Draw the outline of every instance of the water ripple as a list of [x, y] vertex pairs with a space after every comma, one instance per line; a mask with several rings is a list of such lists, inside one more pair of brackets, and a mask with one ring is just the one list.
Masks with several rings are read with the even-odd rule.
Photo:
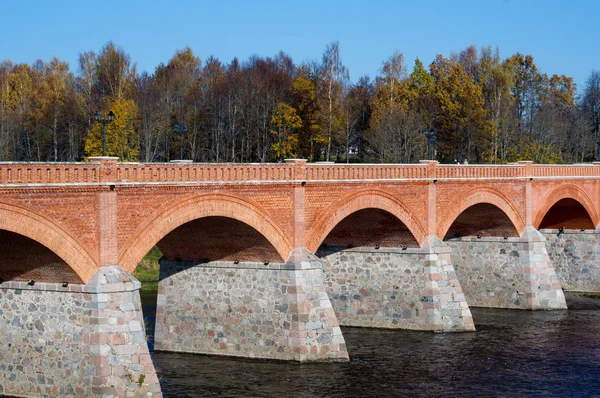
[[304, 364], [273, 361], [249, 360], [176, 353], [156, 352], [154, 358], [165, 397], [280, 397], [284, 396], [305, 397], [374, 397], [391, 396], [414, 397], [510, 397], [525, 396], [591, 397], [600, 396], [600, 300], [568, 294], [569, 311], [530, 312], [526, 311], [473, 309], [477, 333], [436, 334], [397, 330], [342, 328], [352, 360], [347, 363], [322, 363]]

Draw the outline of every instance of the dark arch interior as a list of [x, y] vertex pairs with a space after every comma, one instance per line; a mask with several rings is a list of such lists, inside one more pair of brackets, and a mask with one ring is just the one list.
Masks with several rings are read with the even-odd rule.
[[453, 223], [447, 233], [445, 239], [451, 239], [455, 237], [477, 236], [479, 235], [487, 237], [518, 237], [518, 232], [509, 218], [501, 209], [494, 205], [487, 203], [479, 203], [468, 208], [459, 215]]
[[563, 227], [567, 229], [593, 229], [595, 228], [591, 218], [585, 209], [576, 199], [566, 198], [560, 200], [551, 207], [544, 217], [540, 224], [539, 229], [557, 229]]
[[357, 211], [343, 219], [328, 235], [322, 243], [321, 247], [338, 248], [342, 248], [368, 246], [392, 247], [396, 248], [407, 247], [419, 247], [418, 243], [413, 235], [403, 222], [390, 213], [379, 209], [370, 208]]
[[26, 281], [33, 280], [37, 282], [48, 282], [61, 283], [65, 282], [74, 283], [83, 283], [79, 277], [71, 267], [57, 255], [49, 249], [41, 244], [25, 236], [12, 232], [4, 230], [0, 230], [0, 278], [4, 281]]
[[237, 220], [225, 217], [204, 217], [184, 224], [172, 231], [156, 244], [167, 260], [216, 261], [220, 261], [283, 262], [283, 260], [271, 243], [261, 234], [251, 226]]

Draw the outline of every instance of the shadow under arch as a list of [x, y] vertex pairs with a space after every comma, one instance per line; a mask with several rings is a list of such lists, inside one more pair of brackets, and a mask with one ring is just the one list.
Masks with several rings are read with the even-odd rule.
[[413, 218], [403, 203], [388, 192], [381, 190], [364, 190], [347, 195], [330, 206], [318, 220], [313, 227], [311, 232], [308, 237], [306, 246], [309, 251], [315, 253], [331, 232], [345, 219], [353, 214], [363, 210], [371, 209], [385, 212], [390, 214], [404, 224], [418, 245], [421, 246], [426, 234], [425, 230], [420, 223]]
[[[63, 229], [44, 217], [28, 209], [16, 206], [0, 203], [0, 229], [23, 237], [35, 242], [51, 252], [73, 270], [79, 280], [73, 280], [73, 275], [70, 280], [45, 280], [45, 282], [56, 282], [87, 283], [97, 270], [97, 264], [85, 249]], [[38, 253], [43, 252], [43, 250], [23, 240], [19, 240], [25, 243], [27, 247], [34, 250]], [[7, 238], [19, 241], [18, 237], [7, 234]]]
[[517, 236], [521, 235], [525, 227], [525, 223], [508, 198], [501, 193], [492, 189], [486, 188], [479, 188], [470, 191], [466, 194], [458, 198], [447, 207], [448, 214], [438, 226], [437, 232], [437, 236], [443, 239], [446, 235], [455, 221], [467, 210], [474, 206], [483, 204], [492, 205], [503, 212], [508, 218], [516, 231]]
[[592, 201], [585, 191], [574, 185], [569, 184], [560, 186], [551, 192], [544, 201], [542, 206], [539, 207], [534, 219], [534, 226], [539, 229], [541, 227], [545, 217], [555, 205], [562, 201], [568, 203], [567, 198], [576, 202], [586, 211], [592, 225], [591, 228], [597, 228], [599, 221], [599, 216]]
[[220, 194], [207, 194], [203, 195], [188, 195], [173, 201], [161, 208], [143, 223], [119, 252], [119, 265], [125, 270], [132, 273], [144, 256], [159, 242], [171, 232], [184, 225], [195, 220], [214, 217], [218, 217], [236, 220], [254, 229], [270, 243], [284, 261], [288, 258], [293, 248], [290, 241], [279, 227], [267, 214], [256, 205], [247, 200], [232, 195]]

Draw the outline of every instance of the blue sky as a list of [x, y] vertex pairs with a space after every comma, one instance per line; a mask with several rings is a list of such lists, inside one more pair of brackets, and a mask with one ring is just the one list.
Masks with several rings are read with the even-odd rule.
[[3, 15], [0, 19], [0, 59], [31, 63], [38, 59], [48, 60], [54, 55], [69, 62], [72, 70], [76, 70], [78, 53], [89, 50], [98, 51], [107, 41], [112, 40], [128, 52], [140, 70], [152, 72], [159, 63], [168, 61], [176, 49], [188, 46], [203, 60], [211, 54], [228, 63], [235, 55], [242, 60], [253, 54], [270, 57], [282, 49], [297, 62], [320, 58], [326, 44], [339, 40], [343, 62], [350, 70], [352, 81], [364, 74], [376, 76], [384, 60], [397, 50], [403, 52], [411, 69], [417, 55], [427, 66], [438, 52], [446, 56], [471, 44], [498, 46], [503, 57], [519, 52], [532, 54], [539, 68], [549, 74], [565, 74], [573, 77], [581, 90], [592, 68], [600, 71], [600, 42], [597, 30], [600, 14], [600, 1], [515, 0], [377, 1], [263, 1], [257, 0], [235, 1], [60, 1], [20, 1], [4, 2], [0, 7]]

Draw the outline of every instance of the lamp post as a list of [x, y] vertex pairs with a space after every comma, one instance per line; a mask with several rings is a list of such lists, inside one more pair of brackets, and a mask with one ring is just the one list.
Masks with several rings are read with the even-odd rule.
[[188, 131], [188, 126], [184, 124], [183, 126], [179, 126], [179, 124], [175, 122], [174, 128], [173, 126], [174, 131], [180, 138], [180, 160], [183, 160], [183, 135], [187, 133]]
[[424, 132], [426, 136], [428, 143], [428, 160], [434, 160], [434, 146], [436, 142], [437, 139], [435, 133], [433, 129], [425, 128]]
[[106, 125], [113, 122], [115, 117], [114, 112], [113, 114], [112, 109], [108, 114], [106, 119], [102, 119], [101, 114], [101, 113], [98, 109], [95, 113], [95, 120], [103, 125], [103, 137], [102, 141], [103, 145], [102, 156], [106, 156]]

